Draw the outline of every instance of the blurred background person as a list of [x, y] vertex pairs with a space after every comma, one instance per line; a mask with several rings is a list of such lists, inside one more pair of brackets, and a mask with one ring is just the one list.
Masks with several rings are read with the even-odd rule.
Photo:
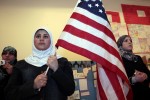
[[17, 63], [17, 51], [14, 47], [8, 46], [4, 48], [1, 55], [2, 59], [2, 61], [0, 67], [0, 100], [5, 100], [4, 95], [4, 89], [9, 79], [10, 75], [11, 75], [13, 70], [13, 66]]

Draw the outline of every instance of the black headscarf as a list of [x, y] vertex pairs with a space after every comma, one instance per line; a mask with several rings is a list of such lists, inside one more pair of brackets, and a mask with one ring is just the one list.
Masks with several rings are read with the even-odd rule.
[[8, 62], [12, 65], [15, 65], [17, 62], [17, 51], [14, 47], [10, 46], [8, 46], [4, 48], [1, 55], [3, 55], [8, 52], [13, 55], [15, 56], [15, 57], [14, 61]]
[[8, 52], [15, 56], [17, 59], [17, 51], [14, 47], [10, 46], [8, 46], [4, 48], [1, 55], [2, 55]]

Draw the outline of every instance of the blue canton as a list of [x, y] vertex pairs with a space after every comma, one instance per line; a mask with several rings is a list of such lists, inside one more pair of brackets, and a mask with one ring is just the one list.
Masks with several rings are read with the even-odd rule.
[[78, 5], [78, 7], [85, 9], [94, 14], [98, 16], [103, 18], [104, 19], [108, 21], [105, 11], [105, 9], [104, 8], [101, 0], [81, 0], [81, 1]]

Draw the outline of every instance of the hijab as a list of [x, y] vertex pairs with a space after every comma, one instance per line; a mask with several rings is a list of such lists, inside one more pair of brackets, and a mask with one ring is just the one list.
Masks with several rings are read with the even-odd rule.
[[17, 63], [17, 51], [14, 47], [10, 46], [6, 46], [3, 50], [1, 55], [3, 55], [7, 53], [8, 52], [13, 55], [14, 55], [15, 59], [9, 62], [9, 64], [14, 65]]
[[[56, 50], [55, 52], [55, 48], [53, 44], [52, 33], [45, 28], [40, 28], [33, 34], [33, 38], [31, 39], [33, 39], [32, 44], [32, 54], [24, 59], [26, 60], [25, 61], [28, 63], [37, 67], [40, 67], [46, 64], [47, 64], [48, 57], [55, 54]], [[42, 29], [46, 31], [47, 31], [48, 35], [49, 33], [50, 39], [50, 45], [48, 49], [44, 50], [39, 50], [35, 47], [34, 42], [34, 37], [37, 31], [39, 30]], [[57, 55], [57, 60], [59, 58]]]
[[120, 37], [117, 42], [117, 45], [119, 49], [120, 55], [130, 61], [135, 61], [136, 63], [137, 59], [137, 56], [133, 54], [135, 53], [132, 52], [132, 50], [127, 50], [122, 47], [123, 41], [124, 41], [126, 37], [131, 37], [128, 35], [124, 35]]
[[1, 55], [2, 55], [8, 52], [15, 56], [16, 59], [17, 57], [17, 51], [14, 47], [10, 46], [8, 46], [4, 48]]

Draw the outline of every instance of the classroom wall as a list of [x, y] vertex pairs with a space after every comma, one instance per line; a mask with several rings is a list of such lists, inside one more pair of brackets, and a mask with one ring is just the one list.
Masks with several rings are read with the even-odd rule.
[[[42, 27], [46, 27], [52, 32], [54, 40], [54, 45], [58, 39], [72, 12], [76, 4], [77, 0], [58, 0], [60, 1], [54, 0], [1, 0], [0, 3], [0, 53], [1, 53], [4, 47], [9, 45], [14, 47], [17, 49], [18, 53], [18, 60], [22, 59], [31, 54], [32, 44], [32, 34], [37, 28]], [[104, 4], [106, 10], [114, 11], [118, 12], [122, 12], [120, 3], [121, 4], [128, 4], [149, 6], [150, 5], [150, 1], [148, 0], [103, 0], [103, 4]], [[64, 49], [60, 47], [57, 51], [58, 54], [68, 58], [70, 61], [79, 60], [88, 60], [88, 59], [84, 57]], [[121, 22], [125, 22], [122, 16], [121, 18]]]

